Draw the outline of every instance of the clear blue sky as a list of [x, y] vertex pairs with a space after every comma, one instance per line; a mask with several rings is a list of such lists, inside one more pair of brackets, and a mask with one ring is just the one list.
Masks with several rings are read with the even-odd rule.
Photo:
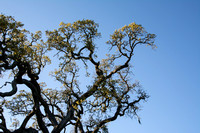
[[[100, 24], [100, 30], [102, 33], [102, 38], [98, 42], [104, 45], [108, 38], [110, 33], [119, 28], [134, 21], [146, 28], [146, 30], [157, 35], [156, 42], [158, 47], [155, 51], [145, 47], [138, 47], [135, 54], [134, 63], [134, 78], [140, 81], [143, 87], [151, 96], [148, 102], [143, 104], [143, 108], [139, 113], [142, 119], [142, 125], [138, 124], [137, 119], [121, 118], [109, 125], [109, 129], [110, 133], [195, 133], [200, 133], [200, 48], [200, 33], [200, 0], [145, 0], [44, 0], [0, 0], [0, 13], [8, 15], [14, 16], [16, 20], [24, 22], [26, 28], [33, 32], [39, 30], [44, 31], [48, 29], [51, 30], [58, 27], [58, 25], [61, 21], [66, 22], [72, 22], [81, 19], [92, 19]], [[103, 50], [102, 46], [99, 50]]]

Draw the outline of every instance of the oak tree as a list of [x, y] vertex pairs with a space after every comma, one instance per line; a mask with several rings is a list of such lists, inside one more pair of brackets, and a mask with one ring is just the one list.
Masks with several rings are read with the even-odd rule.
[[[133, 81], [131, 74], [135, 48], [139, 45], [144, 45], [154, 47], [155, 34], [149, 34], [140, 24], [132, 23], [114, 31], [104, 46], [96, 44], [96, 39], [100, 38], [101, 34], [98, 30], [99, 25], [92, 20], [81, 20], [71, 23], [61, 23], [59, 28], [52, 31], [46, 31], [46, 38], [42, 37], [42, 32], [31, 33], [27, 30], [23, 28], [23, 24], [10, 16], [0, 15], [0, 73], [2, 80], [6, 75], [10, 74], [9, 79], [0, 86], [0, 129], [5, 133], [18, 132], [22, 133], [31, 132], [36, 133], [40, 131], [46, 133], [50, 132], [54, 133], [67, 132], [72, 131], [76, 133], [87, 133], [108, 132], [107, 123], [114, 121], [119, 117], [125, 116], [136, 117], [140, 123], [140, 118], [137, 113], [140, 108], [140, 103], [147, 100], [148, 96], [144, 90], [140, 86], [138, 82]], [[55, 79], [51, 82], [56, 82], [54, 86], [49, 86], [43, 82], [39, 82], [42, 73], [46, 67], [50, 63], [57, 67], [50, 75]], [[18, 116], [24, 116], [14, 121], [15, 130], [10, 130], [7, 125], [5, 114], [5, 110], [9, 111], [11, 117]], [[98, 47], [110, 47], [105, 56], [99, 54]], [[102, 51], [101, 54], [106, 52]]]

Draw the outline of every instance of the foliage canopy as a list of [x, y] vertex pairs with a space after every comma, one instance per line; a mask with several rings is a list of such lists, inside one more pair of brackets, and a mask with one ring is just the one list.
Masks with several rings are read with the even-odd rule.
[[[5, 133], [16, 132], [36, 132], [41, 131], [46, 133], [50, 132], [55, 133], [64, 132], [69, 130], [68, 126], [73, 127], [73, 132], [87, 133], [108, 132], [106, 124], [115, 120], [119, 117], [124, 116], [136, 117], [140, 123], [140, 121], [137, 111], [140, 109], [139, 103], [147, 100], [148, 96], [145, 91], [141, 89], [138, 82], [132, 82], [131, 78], [131, 61], [134, 56], [134, 51], [137, 45], [145, 45], [155, 47], [154, 41], [155, 35], [148, 33], [140, 24], [132, 23], [114, 31], [110, 38], [106, 43], [110, 50], [106, 58], [102, 59], [97, 55], [97, 46], [94, 41], [101, 36], [98, 30], [99, 25], [92, 20], [80, 20], [73, 23], [61, 23], [59, 28], [52, 31], [46, 31], [47, 40], [43, 42], [41, 30], [35, 33], [31, 33], [23, 28], [23, 24], [17, 21], [11, 16], [0, 15], [0, 74], [2, 79], [6, 73], [10, 72], [10, 81], [6, 81], [1, 87], [0, 95], [1, 99], [0, 112], [0, 129]], [[57, 69], [50, 75], [63, 85], [61, 89], [51, 89], [43, 82], [39, 84], [38, 80], [44, 67], [53, 60], [49, 57], [52, 53], [56, 55], [55, 57], [59, 63]], [[6, 120], [4, 114], [3, 108], [10, 111], [12, 115], [16, 116], [21, 115], [25, 117], [20, 124], [19, 121], [14, 122], [15, 130], [12, 131], [7, 128]], [[87, 86], [80, 85], [80, 75], [87, 76], [93, 82], [88, 82]], [[19, 90], [17, 84], [27, 86]], [[11, 87], [11, 90], [6, 90], [2, 88]], [[83, 69], [86, 69], [86, 75], [83, 73]]]

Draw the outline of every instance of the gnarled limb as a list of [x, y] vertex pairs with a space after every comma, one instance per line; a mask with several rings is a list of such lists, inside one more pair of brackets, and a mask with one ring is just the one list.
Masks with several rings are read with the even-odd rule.
[[48, 133], [48, 129], [46, 127], [44, 122], [42, 118], [42, 114], [40, 110], [39, 100], [44, 106], [45, 112], [46, 112], [48, 117], [54, 126], [55, 126], [57, 122], [55, 118], [52, 113], [51, 113], [47, 104], [42, 98], [41, 95], [41, 93], [37, 91], [41, 88], [36, 88], [40, 86], [38, 84], [37, 87], [30, 81], [23, 79], [22, 82], [31, 89], [33, 96], [34, 102], [35, 104], [36, 116], [38, 120], [38, 123], [43, 132], [47, 132]]
[[[15, 79], [11, 82], [12, 88], [13, 89], [9, 92], [0, 92], [0, 96], [2, 97], [6, 97], [14, 95], [17, 91], [17, 81]], [[8, 83], [8, 82], [7, 81], [7, 83]]]

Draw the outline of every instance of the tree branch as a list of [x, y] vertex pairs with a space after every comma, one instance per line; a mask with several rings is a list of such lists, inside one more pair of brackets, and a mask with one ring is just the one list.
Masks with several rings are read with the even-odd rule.
[[[4, 132], [2, 132], [2, 133], [12, 133], [9, 130], [2, 125], [0, 124], [0, 129], [2, 129]], [[1, 132], [0, 132], [1, 133]]]
[[12, 86], [12, 90], [9, 92], [0, 92], [0, 96], [3, 97], [10, 96], [14, 95], [17, 91], [17, 81], [15, 79], [11, 82]]
[[108, 118], [100, 122], [96, 127], [92, 133], [97, 133], [102, 126], [109, 122], [116, 120], [119, 114], [120, 114], [120, 110], [122, 106], [121, 107], [121, 103], [118, 103], [118, 106], [114, 115], [113, 116], [113, 117]]
[[45, 125], [44, 120], [43, 122], [42, 114], [40, 110], [39, 99], [39, 95], [40, 95], [38, 91], [37, 90], [37, 89], [30, 81], [23, 79], [22, 78], [22, 82], [31, 89], [34, 101], [34, 106], [35, 108], [37, 121], [40, 128], [43, 132], [47, 133], [49, 132], [46, 126]]
[[60, 133], [62, 130], [66, 125], [66, 123], [73, 119], [74, 110], [71, 106], [67, 114], [63, 119], [58, 125], [59, 126], [54, 127], [53, 131], [51, 132], [54, 133]]
[[20, 129], [25, 129], [26, 125], [30, 119], [35, 113], [34, 109], [33, 111], [30, 112], [26, 117], [20, 127]]

